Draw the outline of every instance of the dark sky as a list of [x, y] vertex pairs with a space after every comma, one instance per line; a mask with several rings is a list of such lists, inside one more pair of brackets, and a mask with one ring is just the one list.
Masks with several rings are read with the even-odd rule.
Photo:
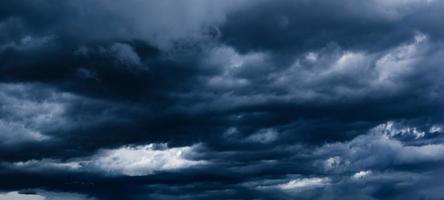
[[443, 200], [444, 192], [444, 2], [438, 0], [126, 0], [5, 0], [0, 2], [0, 200], [170, 200], [225, 200], [362, 199]]

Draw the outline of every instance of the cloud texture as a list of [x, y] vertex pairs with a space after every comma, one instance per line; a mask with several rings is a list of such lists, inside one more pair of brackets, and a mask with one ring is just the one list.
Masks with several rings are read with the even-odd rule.
[[94, 0], [88, 1], [66, 0], [16, 0], [0, 2], [0, 179], [0, 199], [235, 199], [443, 199], [442, 184], [444, 161], [444, 81], [444, 29], [442, 25], [444, 2], [437, 0], [371, 0], [367, 1], [343, 0], [334, 1], [311, 0], [176, 0]]

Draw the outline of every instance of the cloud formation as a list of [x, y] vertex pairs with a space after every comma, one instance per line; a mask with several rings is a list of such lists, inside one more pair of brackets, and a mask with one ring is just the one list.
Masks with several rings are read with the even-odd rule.
[[33, 171], [60, 170], [77, 171], [97, 171], [104, 174], [114, 176], [112, 175], [141, 176], [153, 174], [157, 172], [164, 171], [177, 170], [205, 164], [205, 161], [193, 160], [186, 158], [197, 153], [196, 150], [199, 146], [184, 147], [168, 148], [166, 144], [148, 144], [150, 145], [132, 146], [127, 146], [115, 149], [108, 149], [102, 150], [92, 156], [84, 158], [75, 158], [70, 161], [65, 162], [54, 160], [31, 160], [12, 163], [12, 167], [21, 169], [26, 171], [29, 169]]
[[444, 160], [443, 76], [444, 56], [443, 2], [438, 0], [371, 0], [364, 2], [349, 0], [328, 1], [318, 0], [200, 0], [128, 1], [108, 0], [75, 1], [38, 0], [32, 1], [16, 0], [0, 2], [0, 179], [0, 198], [49, 199], [271, 199], [442, 199], [442, 179]]

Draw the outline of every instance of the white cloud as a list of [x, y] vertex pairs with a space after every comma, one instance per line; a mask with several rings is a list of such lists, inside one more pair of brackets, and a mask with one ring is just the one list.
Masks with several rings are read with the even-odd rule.
[[279, 188], [285, 190], [296, 190], [314, 188], [319, 187], [323, 187], [330, 184], [330, 182], [331, 182], [329, 178], [321, 178], [315, 177], [313, 178], [301, 178], [292, 180], [287, 183], [281, 184], [277, 186]]
[[352, 177], [352, 178], [357, 180], [362, 179], [372, 174], [372, 171], [368, 170], [364, 171], [360, 171], [355, 173]]
[[[399, 164], [409, 164], [425, 162], [429, 162], [444, 161], [444, 144], [425, 144], [413, 146], [406, 145], [397, 139], [392, 137], [381, 129], [382, 128], [378, 127], [373, 129], [366, 135], [362, 135], [346, 143], [333, 143], [322, 146], [317, 150], [316, 154], [328, 156], [322, 163], [327, 164], [332, 163], [330, 166], [331, 170], [348, 171], [358, 171], [368, 169], [383, 169], [388, 166]], [[331, 161], [332, 157], [336, 159]]]
[[435, 55], [428, 52], [434, 44], [430, 44], [428, 36], [419, 32], [408, 42], [402, 43], [392, 48], [378, 52], [368, 52], [344, 50], [340, 46], [332, 44], [324, 47], [315, 51], [310, 51], [300, 56], [296, 57], [291, 66], [284, 70], [269, 74], [269, 79], [274, 81], [272, 85], [278, 88], [288, 90], [294, 100], [307, 100], [318, 99], [335, 100], [335, 98], [348, 98], [352, 99], [365, 97], [370, 94], [375, 95], [393, 95], [394, 92], [403, 91], [409, 83], [404, 80], [410, 76], [422, 70], [426, 67], [433, 67], [429, 65], [420, 66], [419, 63], [423, 63]]
[[0, 200], [45, 200], [47, 199], [43, 196], [36, 194], [20, 194], [19, 192], [13, 191], [15, 192], [1, 193], [0, 194]]
[[429, 132], [432, 133], [441, 133], [443, 129], [443, 126], [441, 125], [434, 125], [430, 127]]
[[334, 156], [327, 159], [323, 162], [323, 168], [326, 170], [336, 170], [341, 167], [345, 165], [346, 166], [350, 165], [349, 164], [348, 162], [343, 160], [341, 157], [337, 156]]
[[316, 62], [318, 58], [319, 55], [315, 52], [309, 52], [305, 55], [305, 59], [311, 62]]
[[423, 58], [428, 41], [428, 37], [421, 33], [417, 33], [414, 38], [413, 42], [401, 45], [388, 51], [376, 60], [375, 69], [378, 73], [378, 81], [387, 84], [387, 82], [395, 81], [399, 77], [407, 74], [412, 72], [413, 66], [417, 63]]
[[78, 170], [82, 167], [82, 163], [80, 162], [73, 161], [65, 162], [61, 162], [57, 160], [50, 159], [46, 159], [38, 160], [33, 159], [33, 160], [14, 162], [13, 166], [18, 168], [32, 171], [47, 170]]
[[153, 144], [142, 146], [128, 146], [116, 149], [104, 150], [95, 156], [93, 156], [91, 161], [89, 161], [90, 164], [106, 172], [114, 174], [120, 174], [132, 176], [136, 176], [152, 174], [158, 171], [165, 171], [181, 169], [203, 164], [206, 162], [204, 161], [196, 161], [189, 158], [197, 150], [198, 146], [168, 148], [165, 144], [158, 145]]
[[409, 135], [413, 136], [417, 139], [424, 137], [426, 134], [426, 132], [416, 127], [406, 126], [403, 125], [392, 121], [387, 122], [379, 125], [372, 129], [371, 132], [377, 132], [393, 137], [399, 135]]
[[200, 145], [196, 145], [190, 146], [169, 148], [166, 144], [147, 144], [149, 145], [131, 146], [126, 146], [114, 149], [104, 149], [89, 157], [78, 158], [63, 162], [56, 160], [45, 159], [41, 160], [32, 160], [21, 162], [16, 162], [11, 165], [13, 167], [25, 170], [52, 170], [85, 171], [92, 171], [104, 173], [108, 175], [116, 175], [139, 176], [147, 175], [162, 171], [171, 171], [193, 167], [209, 163], [207, 161], [191, 159], [199, 152]]
[[381, 133], [391, 137], [402, 136], [409, 136], [418, 139], [424, 138], [427, 135], [439, 133], [443, 132], [442, 131], [442, 124], [425, 125], [424, 124], [422, 128], [420, 127], [409, 125], [404, 125], [403, 123], [392, 121], [388, 121], [377, 126], [370, 130], [370, 132], [377, 133]]
[[370, 63], [370, 59], [369, 56], [363, 53], [357, 52], [344, 52], [336, 61], [333, 65], [329, 70], [336, 73], [341, 72], [348, 72], [346, 73], [355, 72], [363, 69], [367, 69], [367, 65], [368, 67]]
[[202, 66], [203, 65], [210, 68], [216, 68], [222, 71], [220, 74], [216, 76], [210, 77], [208, 81], [208, 85], [214, 88], [230, 89], [239, 87], [248, 86], [250, 83], [250, 79], [238, 75], [247, 71], [251, 73], [265, 70], [266, 68], [270, 69], [271, 65], [268, 60], [270, 56], [266, 53], [262, 52], [250, 52], [243, 54], [237, 52], [234, 48], [227, 46], [221, 46], [219, 47], [211, 48], [207, 54], [206, 53], [205, 58], [202, 62]]
[[34, 194], [29, 194], [21, 193], [17, 191], [13, 191], [4, 193], [0, 193], [0, 200], [61, 200], [59, 199], [68, 200], [92, 200], [95, 198], [88, 197], [84, 195], [75, 193], [53, 192], [46, 191], [37, 189]]

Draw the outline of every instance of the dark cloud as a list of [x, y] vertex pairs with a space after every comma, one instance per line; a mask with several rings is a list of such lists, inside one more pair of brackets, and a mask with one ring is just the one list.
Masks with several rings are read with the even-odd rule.
[[258, 0], [253, 2], [241, 0], [219, 1], [138, 1], [96, 0], [87, 2], [46, 0], [26, 1], [0, 2], [0, 179], [0, 199], [306, 199], [442, 199], [441, 184], [444, 151], [443, 82], [444, 46], [441, 22], [444, 6], [439, 0], [373, 0], [362, 2], [343, 0], [333, 2], [321, 1]]

